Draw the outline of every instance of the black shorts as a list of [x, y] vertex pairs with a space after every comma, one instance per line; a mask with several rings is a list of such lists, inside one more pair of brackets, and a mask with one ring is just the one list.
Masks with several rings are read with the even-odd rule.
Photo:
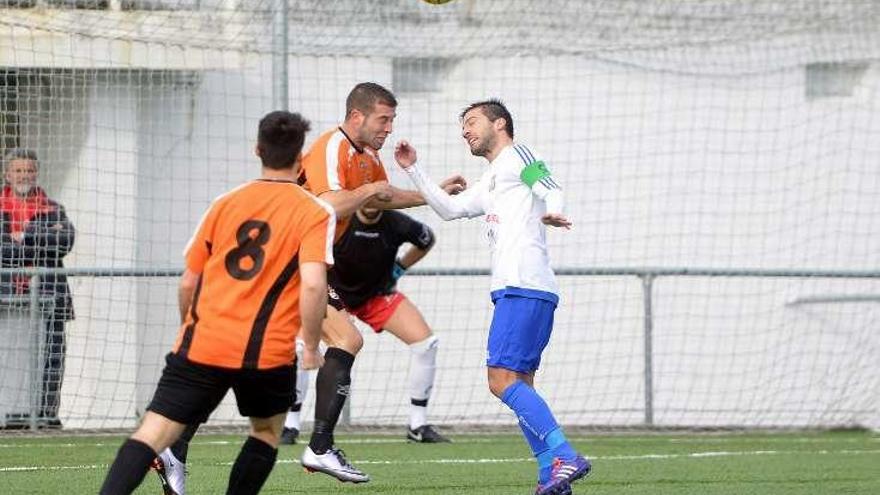
[[284, 366], [268, 369], [228, 369], [196, 363], [170, 352], [166, 357], [166, 364], [152, 400], [147, 409], [180, 423], [191, 424], [205, 422], [231, 388], [235, 395], [238, 409], [241, 415], [249, 417], [266, 418], [285, 412], [293, 405], [295, 394], [296, 370], [295, 365]]

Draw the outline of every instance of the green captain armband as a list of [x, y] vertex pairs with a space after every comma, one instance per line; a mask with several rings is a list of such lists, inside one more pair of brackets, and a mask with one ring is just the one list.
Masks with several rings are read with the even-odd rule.
[[520, 177], [523, 182], [531, 188], [534, 184], [540, 180], [551, 176], [550, 172], [543, 161], [534, 161], [521, 170]]

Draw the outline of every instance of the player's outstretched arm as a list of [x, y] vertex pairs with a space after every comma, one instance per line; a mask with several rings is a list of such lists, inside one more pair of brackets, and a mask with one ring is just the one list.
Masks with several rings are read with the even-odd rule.
[[421, 193], [417, 191], [400, 189], [394, 186], [389, 186], [390, 196], [384, 201], [379, 198], [374, 198], [366, 202], [365, 206], [373, 208], [384, 209], [401, 209], [424, 205], [425, 201]]
[[323, 364], [323, 357], [319, 350], [319, 345], [321, 333], [321, 327], [327, 305], [327, 265], [320, 262], [305, 262], [300, 265], [299, 269], [301, 278], [300, 299], [300, 311], [302, 323], [300, 336], [304, 344], [302, 361], [300, 368], [306, 370], [320, 368]]
[[[375, 198], [368, 201], [365, 206], [381, 209], [401, 209], [425, 205], [426, 203], [424, 196], [418, 191], [400, 189], [394, 186], [390, 186], [391, 194], [390, 198], [386, 201]], [[466, 181], [462, 176], [457, 174], [447, 178], [440, 182], [439, 186], [448, 194], [453, 195], [460, 193], [466, 189]]]
[[319, 195], [320, 199], [324, 200], [332, 206], [337, 217], [344, 218], [351, 216], [358, 209], [366, 204], [374, 202], [385, 203], [391, 200], [393, 193], [392, 188], [387, 181], [378, 181], [372, 183], [366, 184], [359, 187], [354, 190], [333, 190], [324, 192]]
[[440, 182], [439, 185], [448, 195], [456, 195], [466, 190], [467, 188], [467, 181], [461, 174], [453, 174]]
[[400, 141], [395, 148], [395, 159], [399, 166], [406, 171], [410, 179], [425, 199], [427, 204], [444, 220], [450, 220], [465, 217], [472, 217], [481, 215], [485, 213], [480, 200], [481, 187], [470, 188], [455, 196], [451, 196], [438, 185], [432, 182], [428, 176], [416, 165], [417, 157], [415, 149], [406, 141]]

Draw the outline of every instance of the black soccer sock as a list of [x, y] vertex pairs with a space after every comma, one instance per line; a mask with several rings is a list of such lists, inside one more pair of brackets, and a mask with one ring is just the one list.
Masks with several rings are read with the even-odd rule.
[[175, 458], [180, 462], [185, 464], [187, 462], [188, 448], [190, 442], [200, 426], [199, 422], [194, 424], [187, 425], [179, 438], [170, 448]]
[[266, 443], [250, 435], [243, 445], [230, 473], [227, 495], [244, 495], [257, 494], [260, 490], [273, 469], [277, 456], [277, 450]]
[[351, 370], [355, 356], [339, 348], [328, 348], [324, 355], [324, 364], [318, 371], [316, 382], [315, 422], [309, 445], [316, 454], [322, 454], [331, 448], [334, 442], [333, 434], [341, 412], [348, 396], [351, 380]]
[[107, 474], [100, 492], [101, 495], [126, 495], [131, 493], [140, 485], [149, 469], [152, 461], [156, 458], [157, 454], [151, 447], [140, 441], [128, 438], [118, 450], [117, 455]]

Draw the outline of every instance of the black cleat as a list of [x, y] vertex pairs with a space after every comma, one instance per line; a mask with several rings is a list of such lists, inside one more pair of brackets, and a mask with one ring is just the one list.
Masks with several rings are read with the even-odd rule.
[[410, 441], [420, 443], [451, 443], [451, 440], [437, 432], [432, 425], [427, 424], [414, 429], [407, 428], [407, 439]]
[[293, 445], [297, 443], [297, 439], [299, 435], [299, 430], [295, 428], [291, 428], [283, 427], [282, 434], [280, 440], [280, 444], [289, 445]]

